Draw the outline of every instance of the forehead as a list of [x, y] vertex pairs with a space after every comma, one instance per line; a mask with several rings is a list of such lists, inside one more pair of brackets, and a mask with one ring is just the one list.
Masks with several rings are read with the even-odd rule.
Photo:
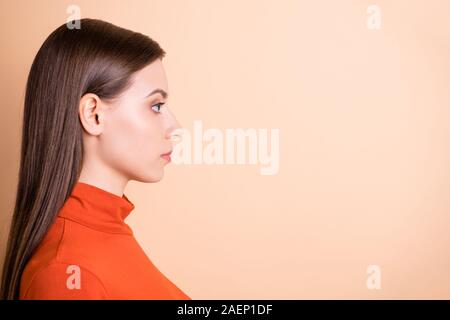
[[145, 96], [152, 91], [156, 89], [161, 89], [168, 92], [168, 85], [165, 70], [162, 62], [159, 58], [153, 62], [142, 69], [138, 71], [133, 75], [132, 84], [129, 89], [129, 93], [133, 93]]

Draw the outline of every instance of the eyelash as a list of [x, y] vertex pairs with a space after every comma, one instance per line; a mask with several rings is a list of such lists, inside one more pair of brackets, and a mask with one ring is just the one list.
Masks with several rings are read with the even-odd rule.
[[[152, 106], [152, 110], [157, 113], [161, 113], [160, 112], [161, 107], [166, 103], [158, 103]], [[153, 106], [154, 108], [155, 106], [159, 106], [159, 107], [158, 111], [153, 110]]]

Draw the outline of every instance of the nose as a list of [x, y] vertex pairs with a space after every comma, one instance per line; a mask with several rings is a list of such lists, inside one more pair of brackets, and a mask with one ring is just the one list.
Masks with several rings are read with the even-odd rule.
[[169, 118], [170, 118], [168, 123], [169, 123], [166, 133], [166, 139], [173, 140], [171, 141], [176, 141], [180, 140], [182, 128], [180, 124], [173, 114], [170, 111]]

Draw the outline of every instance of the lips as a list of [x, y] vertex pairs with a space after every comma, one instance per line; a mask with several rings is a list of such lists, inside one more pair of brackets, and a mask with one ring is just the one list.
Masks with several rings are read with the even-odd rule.
[[161, 155], [162, 158], [169, 162], [171, 161], [171, 155], [172, 151], [169, 152]]

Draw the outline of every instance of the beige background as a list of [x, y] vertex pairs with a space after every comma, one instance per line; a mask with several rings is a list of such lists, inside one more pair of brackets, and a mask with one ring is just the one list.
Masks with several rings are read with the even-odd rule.
[[[1, 250], [3, 254], [17, 180], [23, 100], [26, 78], [34, 55], [47, 35], [66, 20], [68, 4], [79, 4], [82, 17], [99, 18], [146, 34], [158, 41], [168, 53], [165, 62], [171, 97], [170, 106], [183, 126], [190, 129], [194, 120], [202, 120], [205, 128], [280, 128], [280, 171], [276, 176], [261, 176], [257, 165], [168, 165], [163, 181], [157, 184], [130, 183], [125, 192], [137, 207], [127, 220], [149, 257], [167, 276], [194, 299], [401, 298], [450, 298], [450, 125], [450, 19], [450, 1], [422, 0], [261, 1], [182, 0], [174, 1], [1, 1], [0, 28], [2, 44], [0, 86], [2, 100], [1, 135]], [[373, 3], [381, 7], [381, 31], [368, 30], [366, 8]], [[368, 290], [366, 267], [372, 264], [380, 265], [382, 290]]]

